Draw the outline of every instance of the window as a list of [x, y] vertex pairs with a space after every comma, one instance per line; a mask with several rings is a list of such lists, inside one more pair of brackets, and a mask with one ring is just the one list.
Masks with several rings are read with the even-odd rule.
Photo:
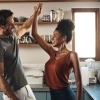
[[99, 16], [100, 10], [97, 8], [76, 8], [72, 9], [72, 19], [74, 20], [75, 26], [75, 31], [73, 37], [72, 43], [72, 47], [73, 51], [76, 51], [77, 52], [80, 59], [83, 60], [87, 59], [88, 58], [93, 58], [97, 60], [100, 60], [100, 52], [99, 54], [100, 50], [99, 41], [100, 37], [99, 33], [100, 31], [99, 27], [100, 21], [99, 23], [99, 18], [100, 14]]

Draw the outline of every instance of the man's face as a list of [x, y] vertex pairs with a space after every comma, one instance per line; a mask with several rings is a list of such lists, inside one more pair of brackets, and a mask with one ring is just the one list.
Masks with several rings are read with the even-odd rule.
[[11, 16], [7, 18], [7, 22], [5, 27], [4, 25], [4, 29], [3, 33], [8, 36], [12, 34], [13, 34], [14, 24], [13, 16]]

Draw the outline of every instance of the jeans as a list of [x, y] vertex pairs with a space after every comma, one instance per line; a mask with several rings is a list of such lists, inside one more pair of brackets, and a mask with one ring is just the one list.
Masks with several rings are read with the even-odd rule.
[[63, 87], [65, 88], [55, 90], [50, 88], [50, 90], [51, 100], [76, 100], [76, 96], [74, 92], [70, 87], [70, 86], [66, 87]]

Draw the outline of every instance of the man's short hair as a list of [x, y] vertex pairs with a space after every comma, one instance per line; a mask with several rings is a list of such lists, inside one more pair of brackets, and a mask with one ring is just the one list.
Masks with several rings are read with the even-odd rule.
[[1, 25], [5, 26], [7, 22], [6, 22], [8, 17], [12, 16], [13, 14], [14, 13], [10, 10], [7, 10], [3, 9], [1, 10], [0, 11], [0, 25]]

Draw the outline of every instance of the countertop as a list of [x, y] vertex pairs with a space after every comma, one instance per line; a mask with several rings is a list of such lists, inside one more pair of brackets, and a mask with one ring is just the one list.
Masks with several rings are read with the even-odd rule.
[[[92, 98], [90, 99], [96, 100], [100, 100], [100, 84], [93, 84], [95, 85], [83, 86], [83, 91], [87, 93], [89, 96], [90, 97]], [[37, 91], [49, 91], [49, 88], [44, 84], [40, 84], [34, 85], [36, 84], [30, 84], [31, 87], [34, 92]], [[76, 90], [76, 85], [75, 84], [71, 84], [70, 86], [75, 92]]]
[[[93, 84], [95, 85], [84, 86], [83, 88], [84, 92], [85, 92], [94, 100], [100, 100], [100, 84]], [[41, 92], [49, 91], [49, 88], [44, 84], [30, 84], [31, 87], [34, 93], [35, 92], [37, 91], [38, 92], [42, 91]], [[76, 90], [76, 85], [75, 84], [71, 84], [70, 86], [75, 92]]]
[[[33, 91], [49, 91], [49, 88], [44, 84], [30, 84], [31, 87]], [[73, 84], [69, 86], [74, 90], [75, 92], [76, 90], [76, 86], [77, 85]]]
[[95, 84], [97, 85], [92, 85], [86, 86], [84, 87], [84, 91], [87, 92], [88, 95], [94, 100], [100, 100], [100, 84]]

